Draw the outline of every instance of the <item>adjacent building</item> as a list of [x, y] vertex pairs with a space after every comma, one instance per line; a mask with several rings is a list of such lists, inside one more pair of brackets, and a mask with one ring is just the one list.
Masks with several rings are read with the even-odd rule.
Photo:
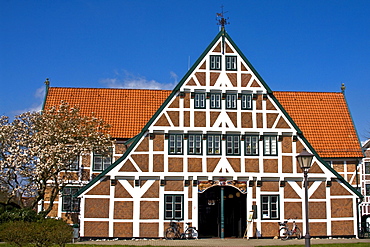
[[[289, 218], [295, 219], [301, 229], [305, 232], [303, 174], [295, 158], [304, 149], [315, 155], [309, 173], [309, 198], [310, 232], [312, 236], [354, 236], [358, 234], [359, 217], [358, 206], [363, 196], [356, 188], [356, 172], [363, 155], [343, 92], [273, 92], [223, 28], [172, 91], [160, 90], [65, 88], [49, 87], [45, 101], [45, 108], [59, 104], [61, 100], [80, 107], [81, 113], [101, 117], [112, 126], [111, 135], [115, 139], [111, 157], [104, 157], [94, 153], [80, 158], [75, 167], [76, 180], [71, 182], [60, 197], [51, 216], [62, 217], [80, 225], [80, 236], [87, 238], [123, 238], [142, 237], [161, 238], [170, 221], [189, 222], [198, 229], [200, 236], [215, 237], [272, 237], [278, 234], [278, 222]], [[245, 230], [248, 221], [252, 226]]]
[[362, 160], [360, 172], [361, 179], [361, 192], [364, 196], [364, 198], [361, 204], [360, 205], [361, 213], [362, 231], [364, 231], [365, 232], [367, 237], [370, 237], [369, 232], [370, 234], [370, 139], [364, 143], [363, 147], [363, 151], [365, 155], [364, 159]]

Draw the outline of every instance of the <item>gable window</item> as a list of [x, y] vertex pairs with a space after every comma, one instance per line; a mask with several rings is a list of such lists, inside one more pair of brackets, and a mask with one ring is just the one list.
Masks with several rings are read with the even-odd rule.
[[183, 135], [181, 134], [169, 134], [169, 154], [183, 154]]
[[210, 96], [210, 108], [213, 109], [220, 109], [221, 107], [221, 93], [211, 93]]
[[365, 162], [365, 174], [370, 174], [370, 162]]
[[219, 55], [211, 55], [210, 58], [210, 69], [213, 70], [221, 70], [221, 56]]
[[227, 95], [226, 93], [226, 109], [236, 109], [237, 107], [237, 94], [232, 94], [228, 93]]
[[80, 202], [79, 198], [76, 198], [72, 196], [77, 193], [80, 188], [78, 187], [65, 187], [62, 192], [62, 211], [67, 212], [78, 212], [79, 210]]
[[262, 195], [261, 198], [261, 207], [262, 219], [279, 219], [279, 196], [277, 195]]
[[264, 155], [268, 155], [273, 156], [277, 155], [277, 136], [264, 136]]
[[365, 184], [365, 194], [366, 196], [370, 196], [370, 184]]
[[75, 158], [69, 166], [68, 169], [68, 171], [78, 171], [79, 169], [79, 156]]
[[226, 70], [237, 70], [237, 57], [235, 56], [226, 56]]
[[240, 155], [240, 136], [238, 135], [227, 135], [226, 138], [227, 155]]
[[221, 154], [221, 135], [217, 134], [216, 135], [208, 134], [207, 135], [207, 154], [212, 155], [217, 155]]
[[102, 153], [95, 151], [94, 150], [93, 157], [93, 171], [102, 171], [109, 167], [112, 163], [112, 150], [110, 150], [110, 154], [107, 155], [103, 155]]
[[164, 195], [165, 199], [165, 220], [182, 220], [183, 218], [184, 196], [182, 195]]
[[245, 136], [245, 154], [248, 155], [258, 155], [258, 146], [259, 142], [258, 137], [257, 135], [248, 135], [250, 136]]
[[197, 154], [202, 154], [202, 134], [189, 134], [188, 139], [188, 154], [196, 155]]
[[202, 109], [206, 108], [205, 107], [205, 93], [195, 93], [194, 96], [194, 107], [197, 109], [201, 108]]
[[252, 94], [242, 94], [241, 97], [241, 108], [245, 110], [245, 109], [248, 110], [252, 109]]

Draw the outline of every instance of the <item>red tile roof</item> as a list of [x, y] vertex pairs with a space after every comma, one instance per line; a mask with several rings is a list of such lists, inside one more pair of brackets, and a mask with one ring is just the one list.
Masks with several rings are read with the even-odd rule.
[[172, 91], [165, 90], [154, 90], [132, 89], [116, 89], [94, 88], [69, 88], [49, 87], [44, 109], [54, 106], [59, 105], [62, 100], [73, 106], [78, 106], [82, 115], [89, 116], [93, 115], [104, 120], [107, 123], [111, 125], [110, 133], [113, 138], [131, 138], [138, 134], [158, 108], [159, 108]]
[[301, 130], [306, 138], [321, 157], [363, 157], [356, 131], [343, 93], [323, 92], [279, 92], [275, 91], [273, 93], [283, 107]]
[[[353, 123], [343, 93], [303, 92], [274, 92], [275, 96], [293, 120], [302, 131], [304, 135], [321, 157], [362, 157], [361, 149]], [[92, 115], [104, 119], [106, 123], [111, 124], [111, 135], [115, 138], [131, 138], [138, 134], [169, 95], [172, 91], [164, 90], [122, 89], [88, 88], [66, 88], [50, 87], [46, 98], [45, 109], [59, 104], [63, 100], [74, 106], [75, 105], [79, 107], [82, 115]]]

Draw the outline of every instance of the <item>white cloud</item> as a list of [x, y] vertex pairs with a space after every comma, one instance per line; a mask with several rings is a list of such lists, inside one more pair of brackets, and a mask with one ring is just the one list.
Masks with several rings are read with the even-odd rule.
[[37, 89], [36, 90], [34, 94], [34, 100], [31, 106], [27, 108], [20, 110], [16, 110], [12, 113], [15, 115], [18, 115], [27, 112], [37, 112], [42, 110], [42, 108], [45, 96], [45, 86], [43, 86]]
[[174, 79], [174, 83], [161, 83], [154, 80], [149, 80], [145, 78], [146, 77], [140, 75], [136, 75], [125, 70], [123, 70], [121, 74], [119, 71], [115, 71], [115, 78], [109, 78], [101, 79], [100, 82], [110, 88], [116, 88], [139, 89], [167, 89], [165, 90], [173, 89], [177, 83], [177, 76], [174, 72], [170, 72], [170, 77]]

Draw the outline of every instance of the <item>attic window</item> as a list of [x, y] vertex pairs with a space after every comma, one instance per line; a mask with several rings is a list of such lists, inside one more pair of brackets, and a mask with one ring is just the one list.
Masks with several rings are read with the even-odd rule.
[[210, 58], [210, 69], [213, 70], [221, 70], [221, 56], [219, 55], [211, 55]]
[[226, 70], [237, 70], [237, 57], [235, 56], [226, 56]]

